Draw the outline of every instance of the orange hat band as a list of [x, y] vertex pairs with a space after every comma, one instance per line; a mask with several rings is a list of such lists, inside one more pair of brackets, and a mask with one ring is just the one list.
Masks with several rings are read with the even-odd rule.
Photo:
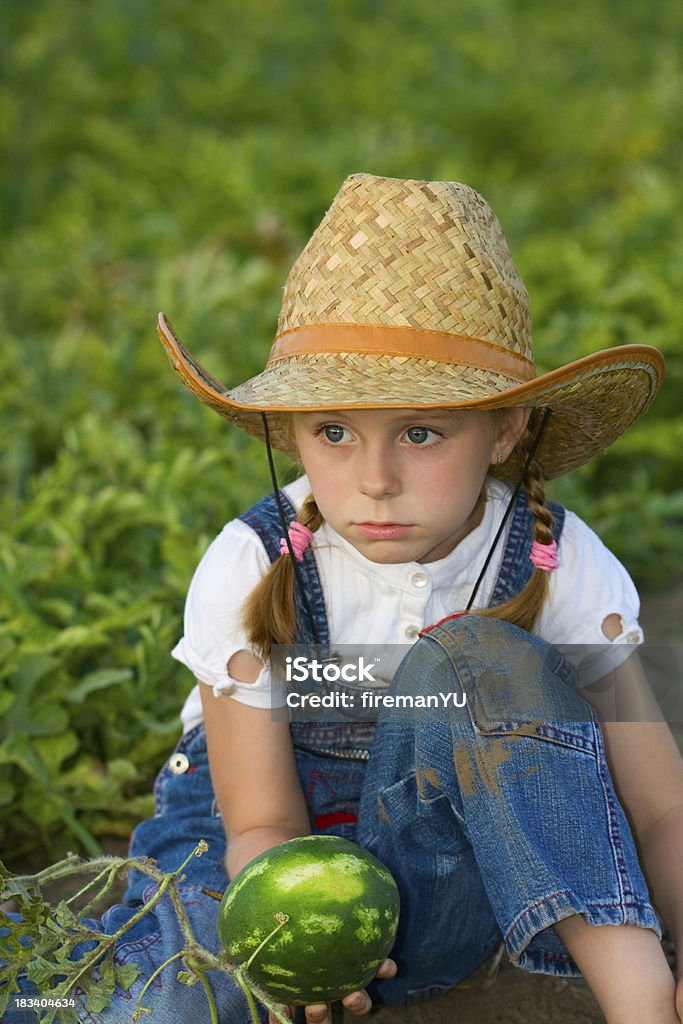
[[290, 330], [278, 337], [271, 348], [268, 365], [293, 356], [340, 352], [355, 352], [365, 355], [377, 356], [406, 357], [468, 366], [498, 372], [522, 383], [533, 379], [536, 375], [535, 365], [524, 356], [487, 341], [467, 336], [404, 326], [336, 323], [332, 324], [308, 325]]

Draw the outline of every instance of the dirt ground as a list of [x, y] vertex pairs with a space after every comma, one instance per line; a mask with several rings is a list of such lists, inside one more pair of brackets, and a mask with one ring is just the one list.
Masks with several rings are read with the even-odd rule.
[[[581, 979], [558, 980], [544, 975], [530, 974], [515, 967], [504, 957], [494, 977], [487, 977], [491, 968], [490, 962], [443, 997], [406, 1008], [377, 1008], [370, 1018], [377, 1024], [549, 1024], [602, 1024], [604, 1018], [585, 982]], [[640, 619], [647, 641], [654, 644], [683, 643], [683, 584], [666, 594], [643, 597]], [[672, 728], [683, 751], [683, 729], [679, 723]], [[346, 1012], [343, 1017], [344, 1024], [359, 1020]], [[671, 948], [666, 946], [671, 960]]]
[[[376, 1009], [371, 1016], [373, 1024], [542, 1024], [592, 1024], [605, 1020], [583, 979], [558, 980], [542, 975], [531, 975], [512, 966], [509, 961], [503, 960], [496, 978], [487, 978], [487, 964], [443, 997], [400, 1009], [388, 1008]], [[346, 1012], [343, 1017], [344, 1024], [359, 1021]]]

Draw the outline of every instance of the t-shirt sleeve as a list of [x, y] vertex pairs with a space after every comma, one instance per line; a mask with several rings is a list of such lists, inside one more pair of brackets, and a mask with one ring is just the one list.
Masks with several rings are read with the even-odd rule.
[[[638, 619], [640, 603], [636, 588], [626, 569], [589, 526], [573, 513], [567, 511], [558, 553], [561, 566], [550, 575], [549, 598], [539, 623], [541, 636], [560, 650], [576, 669], [580, 687], [591, 685], [624, 662], [632, 652], [634, 645], [642, 644], [644, 637]], [[621, 627], [618, 637], [610, 641], [602, 630], [603, 622], [611, 615], [619, 616]]]
[[241, 650], [252, 650], [241, 624], [242, 607], [246, 598], [268, 569], [269, 559], [260, 540], [253, 530], [239, 519], [228, 523], [207, 549], [194, 574], [186, 600], [184, 618], [184, 634], [172, 652], [173, 657], [187, 667], [201, 683], [211, 686], [215, 695], [226, 694], [243, 703], [262, 708], [281, 706], [285, 703], [283, 690], [272, 682], [269, 665], [265, 665], [256, 681], [252, 683], [241, 682], [230, 677], [227, 666], [233, 654]]

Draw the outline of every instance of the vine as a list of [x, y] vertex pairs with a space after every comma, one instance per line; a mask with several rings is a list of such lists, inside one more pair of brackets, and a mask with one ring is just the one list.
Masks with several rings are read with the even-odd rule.
[[[83, 860], [73, 854], [33, 875], [11, 875], [0, 863], [0, 902], [13, 901], [17, 912], [0, 911], [0, 1016], [4, 1014], [14, 994], [22, 994], [21, 979], [28, 979], [42, 994], [48, 990], [52, 1004], [71, 999], [78, 991], [90, 1013], [98, 1013], [109, 1005], [116, 989], [129, 990], [141, 973], [134, 964], [116, 964], [115, 947], [123, 935], [143, 918], [165, 894], [171, 899], [185, 943], [147, 979], [138, 996], [132, 1021], [140, 1021], [143, 1015], [152, 1014], [154, 1009], [142, 1003], [155, 977], [178, 961], [184, 966], [177, 974], [177, 981], [189, 985], [200, 984], [206, 994], [211, 1024], [218, 1024], [218, 1011], [206, 972], [216, 970], [229, 974], [244, 993], [254, 1024], [260, 1024], [255, 998], [282, 1024], [292, 1024], [275, 1002], [249, 978], [248, 968], [256, 955], [287, 921], [286, 915], [277, 915], [275, 929], [244, 964], [232, 964], [225, 955], [215, 955], [200, 944], [193, 932], [177, 886], [188, 863], [208, 850], [208, 844], [202, 839], [178, 869], [167, 874], [159, 870], [155, 861], [144, 857], [101, 857]], [[158, 886], [149, 901], [110, 936], [91, 927], [84, 918], [109, 895], [116, 880], [129, 870], [136, 870], [149, 877]], [[43, 893], [54, 882], [85, 875], [94, 875], [72, 895], [52, 906]], [[75, 1008], [59, 1005], [37, 1010], [41, 1024], [79, 1024]], [[77, 956], [79, 946], [86, 944], [86, 950]]]

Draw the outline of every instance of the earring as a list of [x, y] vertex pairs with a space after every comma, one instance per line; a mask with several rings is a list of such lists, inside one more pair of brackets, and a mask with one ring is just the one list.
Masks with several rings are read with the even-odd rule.
[[499, 466], [503, 464], [504, 460], [501, 452], [499, 451], [497, 454], [497, 465]]

